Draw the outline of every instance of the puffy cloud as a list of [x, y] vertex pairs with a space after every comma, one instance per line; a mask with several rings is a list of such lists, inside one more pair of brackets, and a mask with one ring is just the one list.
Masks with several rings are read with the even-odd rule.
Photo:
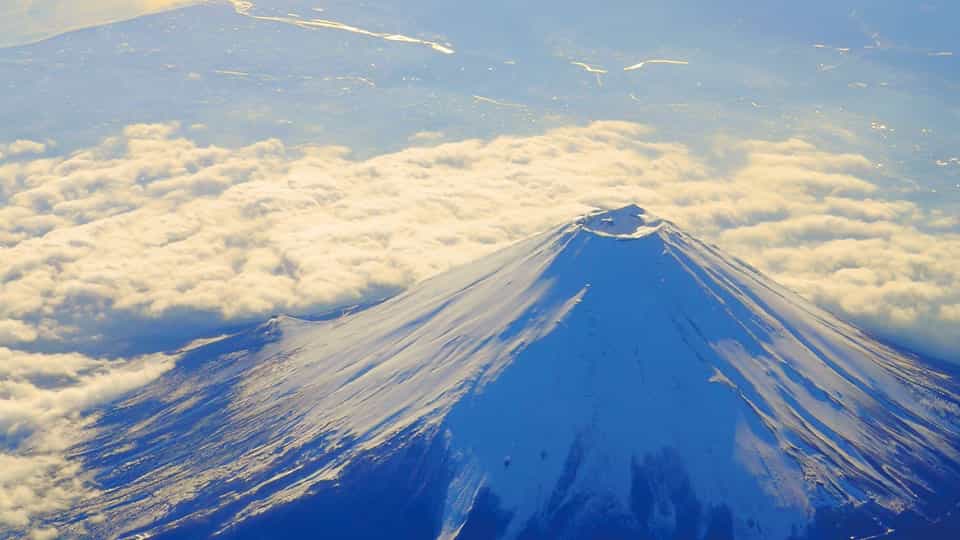
[[944, 216], [926, 212], [911, 202], [887, 198], [870, 179], [874, 167], [864, 156], [826, 151], [804, 141], [719, 141], [713, 151], [737, 158], [734, 170], [719, 173], [684, 145], [656, 141], [648, 129], [632, 123], [600, 122], [586, 126], [555, 129], [541, 135], [418, 145], [397, 152], [355, 161], [344, 147], [289, 147], [274, 139], [234, 149], [196, 145], [176, 124], [135, 125], [96, 146], [65, 156], [21, 160], [0, 165], [0, 196], [9, 202], [0, 212], [0, 242], [5, 252], [0, 268], [0, 341], [41, 350], [53, 348], [117, 353], [111, 346], [142, 342], [145, 334], [190, 337], [228, 322], [250, 321], [278, 312], [306, 313], [378, 297], [597, 207], [637, 201], [740, 256], [810, 298], [871, 330], [934, 354], [959, 360], [960, 338], [952, 330], [960, 297], [960, 239]]
[[47, 151], [50, 144], [31, 140], [19, 139], [7, 144], [0, 143], [0, 162], [18, 156], [34, 154], [42, 154]]
[[[94, 359], [80, 354], [31, 354], [0, 347], [0, 531], [28, 530], [37, 516], [54, 513], [93, 493], [89, 480], [79, 464], [66, 458], [65, 452], [85, 436], [85, 427], [90, 419], [83, 416], [85, 411], [111, 400], [155, 378], [173, 365], [174, 357], [155, 355], [127, 361]], [[37, 528], [30, 533], [36, 538], [56, 538], [56, 530]]]
[[29, 342], [34, 341], [37, 337], [37, 333], [33, 326], [19, 320], [13, 319], [0, 320], [0, 343], [12, 343]]

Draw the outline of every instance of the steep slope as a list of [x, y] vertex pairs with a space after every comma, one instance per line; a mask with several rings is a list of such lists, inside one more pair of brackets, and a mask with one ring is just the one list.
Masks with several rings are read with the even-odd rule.
[[55, 524], [74, 535], [107, 538], [140, 535], [174, 538], [230, 537], [421, 538], [754, 538], [890, 536], [909, 530], [945, 531], [950, 525], [933, 519], [951, 510], [958, 473], [958, 399], [951, 379], [883, 346], [637, 206], [592, 215], [434, 279], [380, 305], [331, 321], [311, 322], [280, 317], [252, 331], [195, 350], [164, 378], [103, 414], [97, 437], [77, 453], [97, 472], [103, 495]]

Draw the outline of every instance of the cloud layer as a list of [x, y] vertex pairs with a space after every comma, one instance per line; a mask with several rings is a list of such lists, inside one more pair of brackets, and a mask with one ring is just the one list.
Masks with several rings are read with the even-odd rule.
[[954, 330], [960, 316], [960, 246], [955, 217], [928, 213], [908, 201], [885, 199], [870, 179], [874, 166], [864, 156], [829, 152], [802, 141], [718, 141], [713, 150], [739, 162], [732, 172], [721, 175], [684, 145], [658, 142], [646, 128], [631, 123], [601, 122], [587, 126], [556, 129], [539, 136], [497, 138], [418, 146], [364, 160], [351, 160], [348, 149], [337, 147], [289, 147], [274, 139], [239, 148], [202, 147], [184, 136], [177, 125], [133, 125], [98, 145], [63, 157], [29, 157], [0, 163], [0, 247], [0, 345], [107, 352], [117, 343], [142, 340], [150, 332], [201, 332], [227, 322], [255, 320], [278, 312], [305, 313], [376, 297], [482, 255], [591, 209], [636, 201], [731, 251], [817, 302], [876, 332], [938, 355], [957, 359], [960, 337]]

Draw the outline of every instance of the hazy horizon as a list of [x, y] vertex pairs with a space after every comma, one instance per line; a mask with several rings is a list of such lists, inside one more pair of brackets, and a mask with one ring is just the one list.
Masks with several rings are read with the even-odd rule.
[[36, 515], [68, 506], [87, 484], [65, 451], [85, 435], [86, 412], [153, 380], [174, 366], [179, 348], [285, 314], [307, 317], [381, 299], [599, 208], [638, 204], [742, 260], [817, 305], [883, 341], [935, 362], [960, 366], [960, 36], [955, 27], [960, 5], [949, 1], [657, 1], [448, 3], [434, 0], [348, 2], [143, 0], [0, 0], [0, 370], [0, 465], [0, 529], [29, 530]]

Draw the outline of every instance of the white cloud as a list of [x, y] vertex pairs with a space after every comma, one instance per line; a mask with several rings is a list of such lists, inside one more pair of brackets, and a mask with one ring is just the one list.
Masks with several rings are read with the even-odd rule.
[[[0, 532], [29, 529], [38, 515], [51, 514], [68, 507], [74, 502], [93, 493], [89, 479], [77, 462], [67, 459], [65, 452], [85, 436], [85, 427], [91, 421], [82, 414], [93, 407], [110, 401], [158, 376], [173, 365], [173, 357], [154, 355], [127, 361], [95, 359], [77, 354], [31, 354], [0, 347]], [[31, 532], [34, 538], [55, 538], [56, 530], [39, 528]]]
[[440, 131], [420, 131], [415, 133], [408, 138], [408, 142], [412, 144], [426, 145], [439, 143], [445, 139], [446, 135]]
[[37, 333], [33, 326], [19, 320], [13, 319], [0, 320], [0, 343], [12, 343], [33, 342], [37, 337]]
[[37, 528], [32, 531], [30, 536], [31, 540], [53, 540], [59, 537], [58, 531], [54, 528], [48, 527], [41, 528]]
[[952, 330], [960, 297], [960, 237], [947, 228], [936, 233], [923, 232], [936, 223], [944, 229], [944, 216], [925, 212], [910, 202], [885, 198], [870, 180], [873, 165], [863, 156], [824, 151], [805, 141], [720, 141], [714, 151], [739, 157], [742, 164], [729, 174], [719, 174], [684, 145], [656, 142], [647, 128], [629, 123], [603, 122], [587, 126], [556, 129], [539, 136], [507, 137], [419, 146], [363, 160], [351, 160], [348, 149], [337, 147], [289, 147], [274, 139], [235, 149], [197, 146], [176, 124], [128, 126], [122, 134], [68, 156], [30, 159], [0, 165], [0, 197], [9, 201], [0, 211], [0, 245], [6, 246], [0, 269], [0, 340], [10, 344], [102, 351], [117, 343], [195, 323], [199, 331], [230, 321], [254, 320], [278, 312], [309, 312], [381, 295], [477, 257], [592, 208], [637, 201], [744, 258], [801, 293], [872, 330], [956, 361], [960, 338]]
[[48, 147], [47, 143], [23, 139], [19, 139], [5, 145], [0, 143], [0, 161], [6, 157], [10, 157], [28, 154], [41, 154], [47, 151]]

